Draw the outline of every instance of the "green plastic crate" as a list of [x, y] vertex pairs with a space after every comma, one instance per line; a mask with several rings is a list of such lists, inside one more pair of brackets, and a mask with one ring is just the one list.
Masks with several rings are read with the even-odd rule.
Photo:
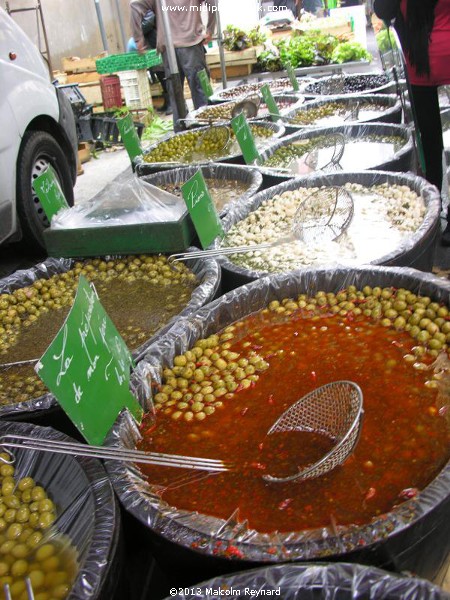
[[96, 60], [96, 69], [99, 74], [108, 74], [121, 71], [145, 69], [162, 64], [162, 59], [160, 54], [155, 50], [150, 50], [145, 53], [141, 54], [137, 52], [133, 52], [122, 54], [117, 54], [109, 56]]

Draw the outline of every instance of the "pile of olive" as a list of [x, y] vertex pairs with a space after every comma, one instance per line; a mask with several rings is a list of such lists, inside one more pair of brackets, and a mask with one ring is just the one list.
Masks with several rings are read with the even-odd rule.
[[265, 81], [252, 84], [243, 84], [220, 92], [221, 99], [229, 100], [238, 98], [259, 91], [263, 85], [268, 84], [272, 92], [284, 90], [292, 88], [292, 84], [288, 78], [283, 78], [275, 80]]
[[163, 382], [154, 398], [156, 409], [168, 414], [175, 420], [183, 419], [188, 422], [196, 420], [201, 421], [215, 412], [217, 408], [222, 408], [225, 400], [231, 399], [235, 393], [252, 386], [259, 378], [258, 373], [267, 369], [269, 364], [248, 345], [245, 352], [238, 353], [230, 351], [231, 343], [243, 322], [225, 328], [221, 335], [212, 335], [207, 338], [198, 340], [192, 349], [175, 357], [173, 366], [163, 370]]
[[[115, 322], [116, 326], [129, 347], [133, 350], [149, 338], [165, 323], [186, 306], [197, 282], [196, 276], [181, 262], [175, 268], [168, 263], [167, 257], [139, 255], [110, 260], [102, 259], [90, 259], [83, 262], [75, 262], [72, 268], [64, 273], [58, 273], [47, 279], [39, 279], [28, 286], [0, 295], [0, 353], [3, 364], [37, 358], [43, 353], [58, 330], [66, 313], [73, 302], [77, 288], [79, 275], [83, 275], [95, 284], [103, 305]], [[33, 363], [0, 369], [0, 406], [24, 402], [42, 395], [46, 392], [46, 388], [33, 369]], [[128, 284], [118, 287], [113, 284], [116, 280]], [[54, 310], [61, 312], [56, 318], [51, 315]], [[124, 295], [129, 306], [124, 311]], [[144, 289], [148, 289], [143, 299], [142, 295]]]
[[309, 152], [314, 149], [330, 147], [335, 144], [335, 139], [330, 136], [316, 136], [318, 137], [299, 140], [295, 143], [283, 145], [276, 149], [270, 157], [265, 161], [263, 166], [276, 167], [285, 168], [294, 159], [300, 158]]
[[[145, 162], [151, 163], [158, 162], [174, 162], [188, 164], [205, 158], [212, 159], [227, 156], [231, 153], [239, 151], [232, 142], [235, 142], [235, 138], [234, 133], [230, 127], [224, 126], [217, 126], [206, 130], [201, 129], [185, 132], [158, 143], [154, 149], [147, 153], [144, 157]], [[272, 136], [273, 132], [270, 128], [257, 125], [251, 123], [250, 127], [255, 138], [268, 138]]]
[[435, 357], [443, 350], [448, 351], [450, 344], [450, 329], [449, 308], [437, 302], [433, 302], [429, 297], [417, 295], [404, 288], [364, 286], [361, 291], [352, 285], [337, 293], [318, 291], [314, 297], [310, 297], [305, 294], [300, 294], [296, 300], [286, 299], [281, 302], [273, 301], [269, 304], [268, 309], [282, 315], [290, 316], [295, 310], [310, 311], [314, 314], [321, 314], [328, 313], [354, 317], [364, 316], [380, 322], [382, 326], [408, 332], [417, 343], [413, 350], [413, 354], [405, 354], [404, 359], [408, 362], [415, 362], [417, 358], [427, 355]]
[[340, 104], [333, 102], [320, 105], [320, 106], [308, 109], [301, 109], [293, 116], [289, 118], [290, 123], [294, 124], [309, 125], [320, 119], [341, 113], [342, 112], [346, 112], [346, 108]]
[[[377, 88], [385, 85], [390, 82], [386, 75], [368, 74], [362, 74], [360, 75], [348, 75], [344, 77], [343, 89], [338, 92], [342, 94], [360, 92]], [[304, 91], [305, 95], [309, 93], [323, 95], [337, 93], [329, 89], [329, 80], [325, 79], [324, 80], [311, 83], [307, 85]]]
[[[0, 498], [0, 588], [9, 583], [12, 600], [28, 600], [25, 578], [29, 578], [33, 588], [35, 600], [50, 600], [64, 599], [69, 594], [77, 569], [76, 550], [65, 537], [51, 530], [56, 517], [55, 505], [48, 497], [44, 489], [36, 484], [32, 477], [25, 477], [16, 481], [14, 466], [1, 463], [0, 470], [1, 493]], [[8, 454], [2, 453], [0, 458], [9, 461]]]
[[230, 120], [232, 117], [232, 111], [236, 103], [223, 103], [225, 104], [220, 104], [209, 106], [203, 109], [197, 113], [197, 118], [202, 120], [205, 119], [214, 121], [215, 120]]
[[115, 279], [128, 282], [142, 280], [160, 286], [164, 286], [184, 281], [195, 282], [197, 277], [181, 262], [175, 270], [169, 263], [166, 256], [151, 256], [141, 255], [139, 256], [129, 256], [113, 260], [99, 259], [89, 259], [83, 262], [75, 262], [73, 268], [64, 273], [58, 273], [47, 279], [38, 279], [29, 286], [17, 289], [10, 293], [4, 293], [0, 295], [0, 354], [6, 354], [9, 348], [17, 343], [17, 335], [22, 327], [29, 327], [32, 323], [37, 321], [39, 316], [51, 310], [58, 309], [71, 305], [77, 288], [79, 275], [83, 275], [89, 280], [95, 282], [109, 282]]
[[[162, 383], [154, 397], [156, 409], [171, 416], [173, 420], [202, 421], [219, 409], [237, 393], [254, 385], [259, 379], [259, 374], [269, 368], [269, 363], [251, 347], [251, 342], [244, 343], [244, 351], [238, 353], [231, 350], [234, 340], [241, 339], [240, 331], [245, 325], [245, 321], [238, 321], [221, 332], [197, 341], [191, 349], [175, 357], [171, 368], [164, 368]], [[311, 317], [334, 314], [363, 321], [365, 317], [378, 322], [384, 327], [407, 332], [417, 341], [411, 352], [404, 355], [404, 361], [414, 363], [415, 368], [427, 368], [417, 360], [425, 356], [436, 357], [442, 350], [447, 352], [450, 345], [450, 328], [449, 311], [446, 306], [432, 301], [429, 297], [417, 295], [404, 288], [387, 288], [365, 286], [360, 290], [351, 285], [337, 293], [319, 291], [312, 297], [302, 293], [297, 297], [271, 301], [262, 312], [262, 316], [271, 312], [283, 319], [299, 314]], [[426, 383], [430, 387], [437, 387], [437, 376]]]

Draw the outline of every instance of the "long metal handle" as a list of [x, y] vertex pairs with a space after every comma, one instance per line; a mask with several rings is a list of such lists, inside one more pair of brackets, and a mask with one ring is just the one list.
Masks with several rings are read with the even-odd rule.
[[23, 448], [40, 451], [84, 456], [102, 459], [123, 461], [191, 469], [203, 470], [213, 472], [227, 472], [232, 467], [231, 463], [226, 463], [220, 460], [142, 451], [125, 449], [116, 447], [110, 448], [99, 446], [45, 439], [40, 439], [28, 436], [7, 434], [0, 437], [0, 447], [8, 447]]
[[202, 250], [184, 253], [181, 253], [170, 255], [168, 259], [169, 262], [174, 262], [192, 259], [194, 258], [213, 257], [224, 255], [229, 255], [249, 252], [257, 250], [268, 249], [280, 244], [282, 242], [278, 241], [274, 242], [262, 244], [257, 244], [249, 246], [241, 246], [221, 248], [206, 250]]
[[[32, 586], [31, 581], [28, 576], [24, 579], [26, 587], [26, 589], [25, 590], [27, 594], [27, 600], [35, 600], [34, 592]], [[5, 600], [14, 600], [12, 597], [11, 593], [10, 586], [7, 582], [3, 585], [3, 589]]]

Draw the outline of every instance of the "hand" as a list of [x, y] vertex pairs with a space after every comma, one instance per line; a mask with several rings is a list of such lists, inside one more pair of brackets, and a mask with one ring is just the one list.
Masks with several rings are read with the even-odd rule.
[[146, 49], [145, 43], [141, 40], [139, 40], [136, 45], [137, 45], [137, 49], [139, 54], [141, 54], [145, 53]]
[[208, 33], [206, 33], [204, 38], [203, 40], [203, 44], [208, 44], [212, 39], [212, 34]]

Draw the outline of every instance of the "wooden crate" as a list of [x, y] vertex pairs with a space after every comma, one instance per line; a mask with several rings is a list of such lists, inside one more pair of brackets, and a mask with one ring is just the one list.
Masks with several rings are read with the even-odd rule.
[[64, 57], [62, 60], [62, 67], [63, 71], [70, 73], [78, 73], [83, 72], [96, 71], [96, 65], [95, 61], [108, 55], [107, 51], [93, 57], [82, 58], [78, 57]]
[[78, 83], [80, 84], [85, 83], [98, 83], [100, 80], [100, 75], [95, 71], [86, 72], [74, 73], [66, 74], [66, 83]]
[[[239, 51], [224, 51], [225, 61], [226, 65], [247, 62], [251, 63], [256, 61], [256, 57], [259, 47], [252, 47], [245, 50]], [[214, 51], [209, 51], [206, 55], [206, 62], [209, 67], [213, 67], [220, 66], [220, 55], [218, 49], [214, 49]]]
[[[226, 65], [226, 71], [227, 77], [233, 77], [246, 76], [251, 74], [252, 70], [252, 65], [255, 63], [241, 63], [243, 64], [230, 65]], [[212, 79], [217, 80], [222, 80], [222, 72], [220, 67], [215, 67], [210, 69], [210, 74]]]

